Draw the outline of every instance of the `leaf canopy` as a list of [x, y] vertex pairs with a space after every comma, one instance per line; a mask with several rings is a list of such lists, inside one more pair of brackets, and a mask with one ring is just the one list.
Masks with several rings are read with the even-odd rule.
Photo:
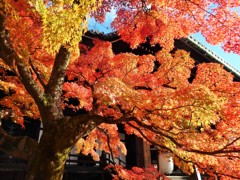
[[[65, 134], [70, 129], [63, 129], [72, 127], [70, 141], [63, 141], [68, 138], [60, 136], [59, 144], [63, 142], [77, 143], [76, 146], [84, 155], [91, 154], [95, 160], [99, 158], [95, 150], [99, 149], [110, 153], [114, 156], [119, 156], [120, 151], [125, 155], [126, 149], [118, 136], [118, 129], [116, 124], [124, 124], [126, 134], [134, 134], [163, 150], [171, 152], [177, 165], [187, 172], [192, 173], [195, 164], [201, 172], [205, 172], [211, 175], [215, 174], [223, 178], [240, 178], [240, 164], [239, 159], [240, 141], [240, 130], [239, 126], [240, 116], [240, 83], [233, 81], [233, 75], [225, 70], [221, 65], [212, 63], [199, 64], [195, 75], [192, 74], [195, 63], [188, 52], [174, 49], [174, 40], [200, 31], [211, 44], [221, 43], [225, 50], [240, 54], [239, 40], [240, 35], [239, 28], [240, 21], [238, 9], [240, 2], [231, 0], [188, 0], [184, 1], [176, 0], [125, 0], [62, 0], [17, 0], [0, 1], [0, 59], [0, 89], [5, 95], [0, 101], [1, 106], [13, 111], [15, 121], [22, 124], [24, 117], [41, 118], [46, 128], [52, 127], [59, 135], [62, 127]], [[163, 49], [154, 54], [140, 55], [129, 53], [114, 54], [111, 42], [95, 39], [92, 48], [79, 44], [87, 28], [89, 16], [93, 16], [100, 22], [104, 21], [106, 13], [114, 7], [117, 15], [112, 24], [121, 39], [129, 44], [131, 48], [136, 48], [142, 43], [147, 42], [151, 45], [159, 44]], [[108, 166], [116, 170], [120, 178], [134, 177], [138, 178], [151, 177], [158, 174], [148, 169], [145, 174], [141, 169], [133, 168], [131, 172], [119, 166]], [[72, 112], [84, 112], [80, 125], [77, 118], [68, 116], [62, 112], [69, 108]], [[56, 141], [53, 136], [49, 141]]]

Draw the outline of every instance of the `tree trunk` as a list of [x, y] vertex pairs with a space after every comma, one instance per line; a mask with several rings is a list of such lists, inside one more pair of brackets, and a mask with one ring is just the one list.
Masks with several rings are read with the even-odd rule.
[[71, 149], [72, 145], [69, 143], [65, 142], [63, 137], [59, 136], [53, 131], [49, 132], [44, 132], [41, 138], [40, 145], [39, 143], [39, 148], [34, 152], [32, 157], [29, 162], [27, 174], [25, 179], [28, 180], [61, 180], [63, 177], [65, 163], [67, 159]]
[[65, 150], [67, 151], [62, 152], [58, 152], [52, 153], [47, 151], [44, 153], [39, 153], [31, 160], [29, 164], [29, 168], [25, 179], [28, 180], [60, 180], [63, 178], [64, 168], [65, 162], [68, 156], [69, 151]]
[[26, 180], [60, 180], [63, 178], [64, 166], [70, 152], [72, 148], [78, 139], [87, 135], [91, 131], [99, 124], [102, 122], [103, 117], [96, 115], [83, 114], [85, 115], [81, 115], [70, 117], [66, 117], [56, 120], [49, 121], [52, 123], [45, 124], [43, 133], [38, 146], [33, 153], [29, 161], [28, 171], [26, 176]]

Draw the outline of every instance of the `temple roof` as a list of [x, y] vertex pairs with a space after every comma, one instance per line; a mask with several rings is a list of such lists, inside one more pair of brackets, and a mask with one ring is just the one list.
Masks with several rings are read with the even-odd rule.
[[[178, 49], [183, 49], [189, 52], [192, 57], [199, 63], [196, 64], [203, 62], [213, 62], [222, 64], [227, 71], [232, 73], [234, 76], [234, 80], [236, 81], [240, 81], [240, 72], [230, 65], [228, 62], [221, 58], [216, 54], [202, 44], [197, 40], [191, 36], [188, 36], [190, 37], [180, 39], [175, 41], [175, 47]], [[103, 40], [110, 41], [113, 45], [113, 50], [115, 45], [118, 48], [114, 50], [118, 52], [116, 53], [123, 52], [130, 52], [143, 53], [149, 53], [154, 54], [159, 50], [162, 48], [158, 45], [156, 46], [152, 46], [147, 43], [140, 44], [136, 49], [130, 50], [130, 46], [127, 43], [123, 42], [116, 32], [112, 32], [107, 34], [97, 31], [88, 31], [83, 37], [83, 42], [85, 40], [92, 40], [96, 38]]]
[[193, 37], [191, 36], [187, 37], [189, 38], [184, 38], [180, 40], [185, 43], [195, 50], [204, 55], [205, 57], [210, 59], [211, 61], [219, 63], [223, 65], [227, 70], [240, 78], [240, 72], [237, 70], [226, 61], [220, 57], [212, 51], [206, 47], [201, 43]]

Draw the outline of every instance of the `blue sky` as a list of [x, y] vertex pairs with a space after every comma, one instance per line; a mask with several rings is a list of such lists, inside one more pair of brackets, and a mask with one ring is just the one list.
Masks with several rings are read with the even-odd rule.
[[90, 31], [91, 30], [97, 30], [101, 32], [108, 33], [112, 32], [112, 29], [110, 25], [112, 21], [113, 21], [116, 16], [116, 14], [114, 10], [111, 10], [111, 12], [107, 13], [106, 18], [104, 22], [105, 23], [99, 24], [101, 23], [96, 22], [94, 18], [90, 18], [88, 27]]
[[[204, 37], [199, 33], [191, 35], [200, 42], [207, 48], [211, 50], [214, 54], [218, 55], [219, 57], [227, 62], [233, 67], [237, 70], [240, 71], [240, 55], [235, 54], [231, 53], [227, 53], [222, 49], [220, 45], [218, 45], [214, 46], [206, 42]], [[110, 12], [106, 17], [106, 19], [104, 23], [102, 24], [98, 23], [92, 18], [90, 19], [89, 24], [89, 30], [97, 30], [101, 32], [107, 33], [112, 32], [112, 30], [110, 26], [110, 24], [116, 16], [114, 12]]]
[[213, 53], [217, 55], [221, 58], [227, 62], [233, 67], [237, 70], [240, 71], [240, 55], [235, 54], [231, 53], [227, 53], [222, 49], [220, 45], [218, 45], [214, 46], [206, 42], [204, 37], [199, 33], [191, 35], [200, 42], [206, 47], [212, 51]]

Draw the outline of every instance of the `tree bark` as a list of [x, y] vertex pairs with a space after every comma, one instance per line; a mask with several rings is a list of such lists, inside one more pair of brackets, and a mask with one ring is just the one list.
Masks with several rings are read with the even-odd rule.
[[64, 170], [65, 163], [68, 157], [68, 155], [71, 149], [71, 146], [65, 148], [60, 146], [56, 146], [56, 143], [60, 145], [62, 144], [60, 138], [54, 138], [60, 142], [53, 142], [52, 140], [53, 138], [49, 139], [50, 135], [52, 137], [51, 133], [45, 133], [42, 137], [40, 142], [39, 147], [34, 154], [32, 158], [29, 162], [29, 164], [27, 174], [25, 178], [27, 180], [60, 180], [63, 178]]
[[26, 176], [26, 180], [61, 180], [63, 177], [65, 163], [67, 159], [71, 149], [74, 146], [78, 139], [85, 136], [103, 121], [103, 117], [95, 115], [84, 114], [86, 115], [82, 115], [71, 117], [66, 117], [53, 121], [49, 121], [52, 122], [48, 126], [44, 128], [43, 134], [40, 140], [38, 147], [33, 154], [34, 154], [30, 160], [29, 163], [28, 171]]
[[26, 177], [26, 180], [60, 180], [63, 178], [64, 166], [69, 153], [75, 141], [73, 141], [74, 137], [72, 135], [71, 130], [66, 127], [68, 126], [63, 124], [68, 123], [67, 118], [64, 118], [57, 121], [52, 121], [55, 122], [51, 124], [50, 123], [48, 127], [44, 127], [44, 131], [40, 140], [38, 148], [34, 153], [28, 164], [28, 169]]
[[25, 180], [61, 180], [63, 177], [64, 171], [64, 167], [67, 156], [68, 158], [68, 153], [65, 154], [61, 152], [62, 153], [57, 153], [58, 155], [57, 157], [56, 154], [53, 153], [53, 155], [50, 159], [48, 155], [39, 153], [39, 154], [35, 156], [35, 157], [31, 162], [25, 178]]

